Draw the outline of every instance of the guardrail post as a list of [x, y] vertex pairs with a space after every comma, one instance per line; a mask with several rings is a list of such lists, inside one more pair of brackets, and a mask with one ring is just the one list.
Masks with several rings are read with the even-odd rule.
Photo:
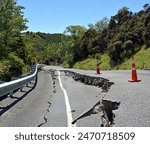
[[11, 81], [10, 82], [6, 82], [0, 81], [0, 97], [6, 95], [10, 96], [8, 97], [13, 97], [13, 93], [17, 91], [18, 90], [22, 91], [23, 87], [24, 86], [25, 86], [29, 87], [29, 83], [34, 80], [37, 81], [37, 77], [38, 69], [43, 66], [41, 65], [37, 64], [39, 65], [34, 66], [34, 67], [30, 74], [28, 74], [24, 77], [25, 76], [21, 77], [13, 77]]
[[29, 87], [29, 83], [28, 84], [27, 82], [26, 87]]
[[12, 98], [13, 96], [13, 91], [9, 93], [9, 97]]
[[22, 91], [23, 93], [23, 86], [19, 89], [21, 93]]

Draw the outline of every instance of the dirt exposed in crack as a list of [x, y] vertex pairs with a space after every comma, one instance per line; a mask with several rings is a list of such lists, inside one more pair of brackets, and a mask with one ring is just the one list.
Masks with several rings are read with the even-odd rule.
[[[120, 104], [120, 102], [114, 102], [107, 100], [103, 100], [98, 101], [92, 108], [82, 114], [71, 123], [74, 124], [79, 120], [89, 116], [93, 114], [98, 114], [99, 112], [101, 116], [100, 118], [101, 120], [100, 127], [110, 127], [114, 125], [115, 123], [114, 121], [115, 115], [113, 112], [113, 111], [118, 109]], [[95, 77], [79, 74], [81, 73], [78, 73], [66, 70], [60, 70], [66, 74], [64, 75], [72, 78], [76, 81], [82, 82], [83, 83], [87, 85], [92, 85], [98, 87], [99, 87], [103, 90], [101, 91], [107, 93], [112, 85], [115, 83], [113, 82], [111, 82], [107, 79], [100, 77]], [[49, 72], [52, 78], [53, 88], [53, 93], [56, 93], [56, 80], [57, 80], [55, 72], [57, 71], [55, 70], [50, 69]], [[46, 116], [49, 111], [51, 104], [49, 101], [49, 106], [46, 113], [43, 118], [44, 120], [45, 121], [38, 126], [39, 127], [40, 127], [47, 123], [47, 119]], [[72, 113], [76, 111], [74, 110], [72, 110]]]
[[85, 75], [80, 74], [75, 72], [66, 70], [62, 70], [65, 74], [65, 76], [72, 77], [75, 81], [79, 81], [83, 83], [88, 85], [92, 85], [95, 86], [100, 87], [102, 88], [102, 92], [108, 92], [110, 88], [114, 83], [115, 82], [110, 82], [108, 79], [100, 77], [96, 77]]
[[[98, 101], [91, 109], [84, 113], [72, 122], [72, 124], [75, 124], [78, 120], [91, 115], [92, 114], [96, 114], [101, 113], [101, 122], [100, 126], [103, 127], [110, 127], [114, 125], [115, 124], [114, 121], [115, 114], [113, 113], [113, 109], [114, 110], [118, 109], [120, 102], [114, 102], [101, 99], [103, 100]], [[65, 76], [72, 77], [75, 81], [79, 81], [85, 84], [90, 85], [96, 86], [101, 88], [103, 93], [104, 92], [107, 93], [112, 85], [114, 84], [114, 82], [110, 82], [108, 79], [100, 77], [91, 77], [93, 76], [84, 75], [71, 71], [66, 70], [62, 70], [65, 74]]]
[[[56, 70], [51, 69], [47, 71], [49, 72], [48, 73], [51, 75], [53, 88], [53, 93], [56, 93], [56, 75], [55, 74]], [[38, 127], [40, 127], [47, 123], [47, 117], [46, 116], [49, 111], [50, 111], [51, 103], [52, 102], [48, 102], [49, 106], [48, 107], [45, 115], [43, 116], [44, 122], [38, 125]], [[52, 98], [52, 95], [51, 96]]]
[[72, 124], [74, 124], [79, 120], [85, 117], [89, 116], [93, 114], [96, 114], [101, 113], [101, 122], [100, 126], [103, 127], [110, 127], [114, 125], [114, 121], [115, 113], [114, 115], [113, 110], [117, 110], [120, 104], [120, 102], [113, 102], [106, 100], [101, 100], [103, 101], [98, 101], [91, 109], [84, 113], [73, 121]]
[[51, 103], [49, 101], [48, 104], [49, 104], [45, 115], [43, 116], [44, 122], [38, 125], [38, 127], [40, 127], [47, 123], [47, 117], [46, 116], [49, 111], [50, 111]]
[[53, 89], [53, 93], [56, 93], [56, 84], [55, 79], [56, 81], [56, 75], [55, 74], [56, 70], [49, 69], [51, 70], [48, 71], [52, 78]]

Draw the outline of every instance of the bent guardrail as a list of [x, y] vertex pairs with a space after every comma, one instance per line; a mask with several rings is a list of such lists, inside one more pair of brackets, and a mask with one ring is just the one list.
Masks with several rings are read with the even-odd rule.
[[0, 97], [6, 95], [12, 95], [15, 90], [20, 89], [25, 85], [26, 85], [33, 80], [35, 79], [33, 78], [36, 78], [38, 72], [38, 68], [43, 67], [43, 65], [37, 64], [39, 65], [35, 65], [37, 66], [33, 69], [32, 70], [30, 74], [30, 75], [23, 77], [22, 77], [18, 79], [13, 80], [9, 82], [1, 83], [0, 86]]

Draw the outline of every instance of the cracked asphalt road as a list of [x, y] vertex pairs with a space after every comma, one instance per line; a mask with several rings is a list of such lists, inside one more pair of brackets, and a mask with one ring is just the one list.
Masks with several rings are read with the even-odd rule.
[[[1, 101], [0, 102], [0, 108], [1, 106], [0, 113], [0, 126], [11, 127], [29, 127], [31, 126], [36, 127], [40, 125], [40, 124], [44, 122], [44, 120], [43, 118], [49, 106], [49, 103], [51, 103], [52, 91], [52, 80], [49, 74], [45, 71], [41, 71], [40, 73], [39, 71], [37, 83], [34, 89], [32, 90], [33, 85], [34, 85], [35, 81], [32, 82], [33, 84], [29, 84], [30, 87], [24, 87], [23, 90], [25, 92], [16, 92], [14, 95], [15, 98], [9, 98], [9, 97]], [[30, 91], [29, 92], [29, 93], [26, 92]], [[17, 99], [20, 98], [20, 100]]]
[[[114, 83], [109, 89], [108, 92], [103, 92], [101, 87], [90, 85], [85, 84], [79, 81], [75, 81], [71, 76], [67, 76], [63, 71], [60, 71], [60, 76], [62, 83], [63, 87], [67, 93], [71, 110], [70, 114], [72, 115], [73, 120], [79, 119], [75, 123], [77, 127], [99, 127], [103, 125], [110, 126], [123, 126], [127, 127], [132, 126], [150, 126], [150, 90], [149, 86], [150, 82], [150, 71], [138, 71], [138, 78], [143, 80], [139, 83], [129, 83], [128, 81], [131, 76], [131, 71], [102, 71], [102, 74], [98, 75], [95, 74], [95, 71], [91, 71], [77, 70], [72, 69], [72, 71], [79, 73], [83, 75], [88, 75], [96, 77], [102, 77]], [[61, 89], [58, 77], [58, 71], [62, 67], [49, 66], [45, 66], [42, 71], [39, 72], [37, 82], [33, 81], [28, 87], [24, 87], [22, 92], [16, 92], [12, 98], [9, 97], [5, 99], [0, 101], [0, 126], [3, 127], [68, 127], [67, 123], [68, 119], [66, 109], [66, 105], [63, 91]], [[113, 120], [113, 124], [110, 124], [108, 120], [110, 115]], [[111, 104], [118, 104], [116, 108], [112, 108]], [[109, 101], [109, 105], [103, 103]], [[111, 111], [107, 110], [111, 109]]]

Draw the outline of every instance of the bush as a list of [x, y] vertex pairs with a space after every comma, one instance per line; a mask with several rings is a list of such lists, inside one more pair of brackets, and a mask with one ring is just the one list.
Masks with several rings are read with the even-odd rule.
[[22, 59], [21, 59], [15, 55], [14, 54], [10, 54], [9, 57], [10, 63], [9, 70], [11, 74], [11, 75], [15, 77], [16, 76], [18, 76], [22, 74], [22, 70], [25, 65]]
[[7, 61], [6, 60], [3, 64], [3, 66], [0, 72], [0, 79], [6, 81], [10, 81], [11, 79], [11, 77], [17, 77], [21, 75], [22, 75], [23, 67], [24, 69], [25, 65], [22, 59], [21, 59], [15, 55], [16, 54], [10, 53], [8, 58]]

